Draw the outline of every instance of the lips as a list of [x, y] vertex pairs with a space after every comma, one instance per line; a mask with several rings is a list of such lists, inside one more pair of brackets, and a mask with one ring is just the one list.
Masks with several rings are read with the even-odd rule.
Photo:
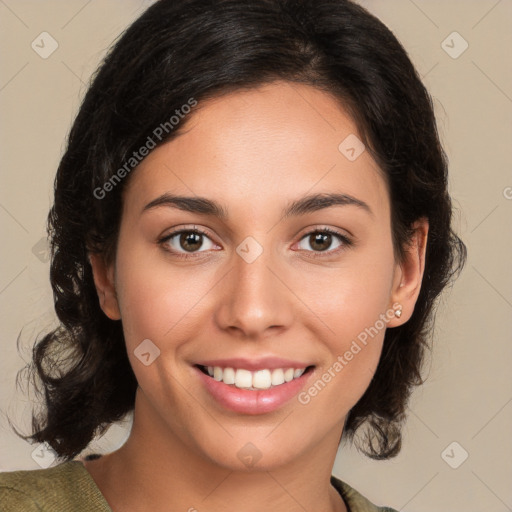
[[279, 358], [246, 359], [242, 358], [206, 360], [194, 365], [195, 372], [208, 393], [220, 407], [239, 413], [254, 415], [268, 413], [278, 409], [300, 392], [314, 373], [314, 365], [300, 361], [295, 361]]
[[208, 367], [209, 366], [213, 367], [217, 366], [223, 368], [230, 367], [238, 369], [244, 369], [254, 371], [266, 369], [287, 368], [306, 368], [312, 365], [312, 362], [292, 360], [276, 357], [265, 357], [263, 358], [255, 359], [241, 358], [219, 359], [198, 361], [196, 364], [200, 366]]

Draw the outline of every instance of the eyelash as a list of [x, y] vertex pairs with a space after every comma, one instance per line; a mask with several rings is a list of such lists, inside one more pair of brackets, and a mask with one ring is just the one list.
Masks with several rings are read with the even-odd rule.
[[[341, 233], [329, 228], [322, 228], [320, 229], [315, 229], [306, 233], [300, 238], [299, 242], [312, 235], [317, 233], [326, 234], [330, 234], [338, 238], [342, 245], [334, 250], [322, 251], [306, 251], [304, 252], [312, 253], [310, 257], [316, 258], [330, 256], [337, 254], [347, 248], [353, 246], [353, 241]], [[203, 251], [192, 253], [180, 253], [168, 248], [167, 242], [176, 236], [185, 233], [201, 234], [211, 240], [209, 234], [205, 231], [199, 228], [195, 228], [191, 229], [182, 229], [174, 231], [167, 235], [159, 239], [157, 243], [162, 246], [164, 250], [176, 257], [184, 259], [189, 259], [198, 257]]]

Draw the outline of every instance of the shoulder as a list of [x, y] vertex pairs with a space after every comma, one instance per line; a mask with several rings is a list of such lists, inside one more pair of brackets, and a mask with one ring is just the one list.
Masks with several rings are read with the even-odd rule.
[[380, 507], [373, 504], [361, 494], [346, 483], [331, 475], [331, 484], [333, 485], [343, 498], [348, 507], [349, 512], [397, 512], [396, 510], [388, 507]]
[[71, 510], [75, 512], [87, 512], [91, 511], [112, 512], [96, 485], [80, 461], [69, 461], [47, 469], [15, 471], [0, 473], [0, 512], [15, 512], [22, 510], [28, 512], [57, 512]]

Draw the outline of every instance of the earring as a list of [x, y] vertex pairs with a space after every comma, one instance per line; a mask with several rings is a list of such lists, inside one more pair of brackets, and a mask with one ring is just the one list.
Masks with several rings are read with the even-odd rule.
[[402, 309], [400, 306], [400, 308], [394, 311], [395, 316], [398, 318], [400, 318], [402, 314]]

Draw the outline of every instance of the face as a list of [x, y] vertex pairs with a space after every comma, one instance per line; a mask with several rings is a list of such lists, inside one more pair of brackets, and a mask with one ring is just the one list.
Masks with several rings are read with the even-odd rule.
[[[412, 257], [409, 268], [394, 261], [390, 220], [390, 202], [385, 180], [368, 152], [356, 145], [358, 133], [353, 121], [333, 98], [312, 87], [281, 82], [208, 100], [195, 109], [181, 135], [151, 152], [133, 173], [126, 188], [116, 258], [102, 281], [100, 263], [94, 262], [95, 277], [104, 311], [112, 318], [122, 318], [128, 354], [140, 387], [137, 406], [165, 438], [173, 439], [213, 463], [229, 468], [243, 468], [250, 456], [260, 458], [259, 466], [269, 469], [309, 456], [327, 443], [337, 445], [346, 415], [366, 390], [379, 362], [385, 331], [406, 321], [412, 310], [422, 272], [421, 255]], [[393, 313], [399, 301], [404, 312], [399, 320]]]

